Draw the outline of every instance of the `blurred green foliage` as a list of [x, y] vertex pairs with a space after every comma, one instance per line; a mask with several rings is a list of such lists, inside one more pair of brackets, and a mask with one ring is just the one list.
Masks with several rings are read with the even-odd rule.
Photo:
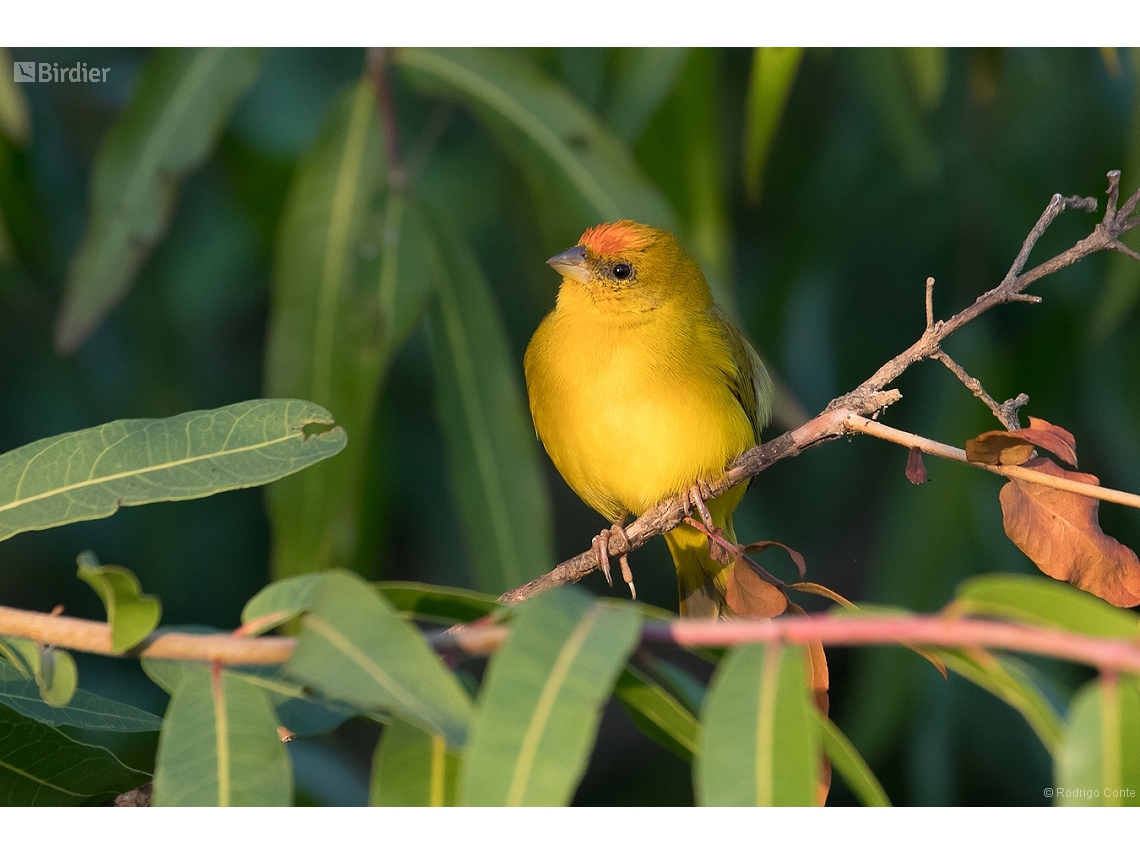
[[[194, 126], [213, 142], [180, 138], [156, 195], [168, 208], [120, 211], [146, 238], [102, 285], [127, 294], [68, 357], [51, 345], [70, 277], [105, 199], [99, 153], [126, 134], [133, 107], [188, 58], [136, 49], [12, 49], [12, 60], [111, 67], [107, 84], [0, 84], [0, 450], [119, 418], [167, 416], [273, 394], [306, 397], [344, 419], [350, 438], [345, 454], [275, 486], [272, 523], [261, 490], [124, 510], [112, 517], [0, 543], [0, 604], [102, 618], [101, 602], [74, 574], [75, 556], [88, 549], [135, 572], [170, 622], [235, 627], [243, 604], [271, 577], [340, 564], [373, 579], [423, 581], [499, 592], [546, 561], [580, 553], [602, 525], [535, 451], [520, 399], [522, 350], [554, 298], [558, 278], [542, 264], [595, 222], [627, 215], [675, 229], [795, 400], [813, 413], [911, 343], [923, 327], [923, 281], [935, 276], [935, 315], [947, 316], [999, 281], [1052, 193], [1102, 196], [1108, 169], [1121, 168], [1126, 194], [1140, 184], [1140, 52], [1079, 50], [805, 50], [796, 64], [743, 50], [618, 49], [392, 52], [387, 58], [395, 125], [372, 103], [364, 50], [275, 49], [239, 59]], [[904, 478], [904, 451], [864, 438], [817, 448], [764, 473], [735, 517], [742, 539], [777, 538], [805, 554], [811, 578], [853, 599], [928, 611], [945, 605], [961, 580], [986, 572], [1037, 573], [1003, 534], [994, 477], [940, 460], [927, 461], [932, 482], [917, 488]], [[948, 341], [947, 350], [1001, 400], [1026, 391], [1031, 412], [1074, 432], [1084, 468], [1112, 487], [1140, 492], [1140, 263], [1097, 256], [1034, 286], [1043, 304], [996, 309]], [[1019, 713], [955, 674], [945, 679], [909, 651], [832, 652], [832, 715], [873, 768], [894, 804], [1043, 804], [1051, 757]], [[578, 803], [692, 803], [689, 766], [638, 733], [611, 702], [577, 798]], [[376, 726], [356, 720], [330, 736], [289, 745], [299, 803], [364, 803]], [[955, 444], [995, 425], [989, 412], [939, 365], [919, 365], [903, 376], [890, 424]], [[162, 713], [166, 699], [135, 664], [79, 657], [80, 686]], [[639, 592], [649, 603], [675, 609], [675, 581], [664, 546], [655, 543], [633, 557]], [[1086, 671], [1041, 661], [1039, 693], [1062, 710]], [[1031, 264], [1086, 235], [1096, 218], [1069, 212], [1049, 230]], [[1140, 520], [1133, 510], [1103, 507], [1104, 529], [1132, 547], [1140, 546]], [[153, 758], [154, 735], [109, 736], [119, 757], [142, 768]], [[291, 286], [308, 278], [339, 285], [335, 302], [306, 306]], [[413, 282], [423, 269], [464, 287], [449, 297]], [[313, 492], [324, 497], [318, 520], [296, 518]], [[268, 331], [308, 325], [310, 331], [270, 340]], [[385, 143], [398, 151], [398, 171], [382, 161]], [[361, 171], [337, 181], [353, 152]], [[831, 802], [853, 801], [837, 778]], [[495, 489], [489, 477], [509, 469], [511, 481]], [[462, 339], [473, 349], [469, 361], [454, 356]], [[352, 209], [340, 225], [322, 213]]]

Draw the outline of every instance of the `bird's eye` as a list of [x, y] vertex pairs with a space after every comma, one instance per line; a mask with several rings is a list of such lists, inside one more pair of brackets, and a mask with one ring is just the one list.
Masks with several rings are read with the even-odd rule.
[[623, 263], [617, 263], [612, 269], [612, 273], [615, 279], [619, 280], [627, 280], [632, 274], [632, 268], [629, 264]]

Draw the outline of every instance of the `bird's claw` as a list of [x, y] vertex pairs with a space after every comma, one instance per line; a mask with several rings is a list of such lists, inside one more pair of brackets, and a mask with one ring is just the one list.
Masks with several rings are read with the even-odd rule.
[[[628, 552], [630, 545], [622, 527], [615, 523], [610, 529], [604, 530], [594, 537], [592, 542], [596, 555], [598, 564], [604, 575], [608, 585], [612, 588], [613, 586], [610, 564], [609, 543], [611, 538], [617, 539]], [[629, 564], [627, 554], [624, 552], [618, 557], [623, 579], [630, 588], [632, 598], [636, 600], [636, 590], [633, 580], [632, 571]]]
[[688, 489], [684, 495], [684, 504], [686, 516], [692, 515], [694, 508], [710, 534], [707, 538], [709, 555], [712, 560], [720, 564], [725, 565], [731, 562], [734, 554], [716, 538], [725, 536], [723, 530], [716, 526], [702, 494], [702, 490], [708, 486], [704, 483], [699, 481]]

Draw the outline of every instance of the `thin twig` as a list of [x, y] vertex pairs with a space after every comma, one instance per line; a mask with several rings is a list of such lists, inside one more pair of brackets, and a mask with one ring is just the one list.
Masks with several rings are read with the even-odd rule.
[[[782, 617], [764, 621], [720, 621], [682, 618], [667, 622], [654, 620], [643, 627], [641, 641], [651, 643], [672, 643], [684, 647], [725, 647], [746, 644], [780, 642], [799, 645], [818, 641], [826, 646], [927, 645], [950, 648], [991, 648], [1032, 653], [1085, 664], [1109, 671], [1140, 672], [1140, 647], [1131, 640], [1091, 636], [1054, 629], [986, 620], [926, 615], [900, 616], [832, 614], [808, 617]], [[485, 655], [498, 648], [509, 634], [509, 626], [499, 625], [464, 629], [451, 635], [437, 635], [432, 641], [439, 650], [459, 650], [470, 655]]]
[[[901, 392], [886, 387], [917, 362], [938, 357], [945, 339], [981, 314], [997, 306], [1015, 302], [1037, 302], [1041, 298], [1023, 293], [1029, 285], [1100, 250], [1115, 249], [1119, 236], [1139, 223], [1127, 219], [1140, 201], [1140, 189], [1118, 210], [1107, 213], [1091, 234], [1067, 250], [1023, 273], [1028, 257], [1047, 228], [1065, 209], [1096, 211], [1096, 199], [1054, 195], [1025, 240], [1010, 269], [999, 284], [946, 321], [934, 321], [932, 304], [923, 334], [914, 344], [879, 368], [871, 377], [852, 391], [831, 401], [821, 414], [800, 427], [743, 453], [728, 466], [723, 480], [710, 484], [702, 494], [706, 501], [759, 474], [778, 460], [797, 455], [811, 446], [838, 438], [848, 432], [845, 421], [851, 416], [873, 416], [901, 398]], [[685, 516], [684, 502], [674, 497], [654, 506], [625, 529], [625, 543], [616, 537], [610, 540], [610, 555], [616, 557], [638, 547], [678, 525]], [[499, 600], [508, 603], [518, 602], [555, 587], [577, 581], [597, 569], [597, 554], [590, 550], [561, 563], [549, 573], [503, 594]], [[1021, 395], [999, 406], [1015, 421], [1017, 408], [1028, 400]], [[1110, 197], [1119, 184], [1120, 171], [1108, 172]]]
[[1002, 476], [1009, 479], [1037, 483], [1051, 488], [1121, 505], [1140, 509], [1140, 495], [1076, 481], [1020, 466], [991, 465], [967, 460], [965, 450], [941, 443], [852, 414], [846, 421], [847, 428], [854, 432], [876, 437], [909, 448], [916, 448], [925, 453], [973, 466]]
[[[952, 648], [990, 648], [1027, 652], [1090, 665], [1106, 671], [1140, 672], [1140, 646], [1132, 640], [1090, 636], [1066, 631], [985, 620], [928, 615], [896, 616], [840, 614], [811, 617], [782, 617], [766, 621], [724, 621], [689, 619], [647, 622], [642, 631], [643, 643], [672, 643], [687, 647], [716, 647], [778, 642], [801, 644], [818, 641], [827, 646], [930, 645]], [[287, 661], [297, 641], [283, 637], [237, 638], [228, 633], [209, 634], [157, 633], [123, 656], [211, 662], [218, 665], [281, 664]], [[111, 655], [108, 624], [0, 607], [0, 634], [15, 635], [77, 651]], [[429, 641], [442, 654], [484, 655], [500, 647], [510, 631], [506, 624], [468, 625], [453, 633], [437, 633]]]
[[987, 405], [999, 421], [1010, 431], [1018, 430], [1021, 426], [1018, 418], [1017, 411], [1028, 402], [1028, 396], [1023, 393], [1015, 398], [999, 404], [986, 392], [980, 381], [970, 375], [940, 347], [935, 354], [935, 358], [946, 366], [960, 381], [969, 390]]

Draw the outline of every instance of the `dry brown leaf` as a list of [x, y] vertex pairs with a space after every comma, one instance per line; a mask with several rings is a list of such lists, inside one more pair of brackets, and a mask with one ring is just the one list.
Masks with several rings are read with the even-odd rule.
[[906, 467], [906, 476], [911, 483], [918, 485], [922, 484], [928, 481], [929, 479], [920, 448], [912, 447], [909, 449]]
[[[827, 716], [829, 708], [829, 675], [827, 661], [822, 643], [815, 641], [805, 645], [809, 653], [810, 676], [810, 684], [813, 700], [822, 715]], [[831, 763], [821, 751], [821, 772], [817, 790], [817, 804], [821, 806], [825, 804], [831, 781]], [[795, 604], [788, 601], [787, 608], [788, 615], [807, 616], [807, 612]]]
[[1075, 437], [1068, 431], [1039, 418], [1029, 417], [1030, 427], [1016, 431], [1017, 435], [1023, 436], [1037, 446], [1046, 449], [1059, 457], [1063, 461], [1074, 467], [1078, 466], [1075, 448]]
[[786, 595], [777, 587], [759, 577], [749, 566], [743, 556], [737, 556], [729, 573], [727, 581], [726, 600], [729, 607], [737, 616], [751, 618], [770, 618], [783, 614], [789, 605]]
[[1075, 439], [1071, 433], [1042, 419], [1030, 417], [1030, 427], [1013, 431], [988, 431], [966, 442], [966, 461], [994, 465], [1021, 465], [1032, 458], [1035, 446], [1051, 452], [1070, 465], [1077, 466]]
[[801, 553], [780, 542], [774, 541], [758, 541], [741, 547], [744, 552], [752, 554], [759, 554], [772, 547], [777, 547], [784, 550], [796, 565], [801, 578], [806, 577], [806, 562]]
[[1019, 465], [1029, 460], [1034, 452], [1034, 446], [1032, 442], [1009, 431], [988, 431], [973, 439], [967, 440], [965, 448], [967, 462], [982, 463], [990, 465]]
[[[1098, 500], [1030, 482], [1010, 481], [1001, 489], [1000, 496], [1005, 530], [1009, 538], [1047, 575], [1093, 594], [1116, 606], [1131, 607], [1140, 604], [1140, 563], [1135, 552], [1103, 532], [1097, 518]], [[1100, 481], [1091, 474], [1066, 471], [1050, 460], [1039, 458], [1025, 464], [1025, 468], [1087, 484], [1098, 485]]]

